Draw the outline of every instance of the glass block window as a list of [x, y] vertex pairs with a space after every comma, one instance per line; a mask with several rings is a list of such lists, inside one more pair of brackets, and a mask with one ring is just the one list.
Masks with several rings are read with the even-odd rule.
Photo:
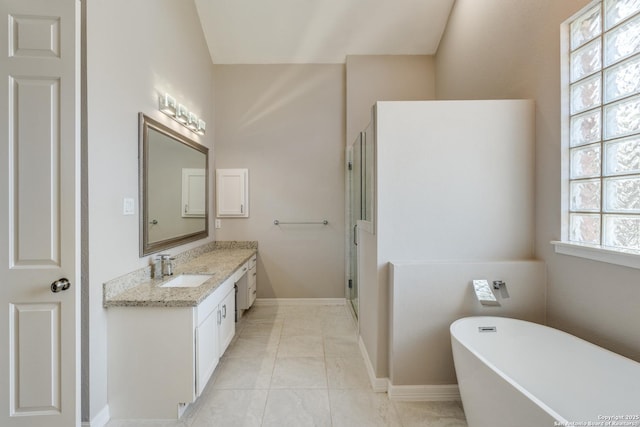
[[640, 0], [603, 0], [589, 5], [569, 23], [568, 59], [566, 97], [568, 101], [568, 170], [568, 240], [574, 242], [592, 244], [621, 249], [640, 250]]

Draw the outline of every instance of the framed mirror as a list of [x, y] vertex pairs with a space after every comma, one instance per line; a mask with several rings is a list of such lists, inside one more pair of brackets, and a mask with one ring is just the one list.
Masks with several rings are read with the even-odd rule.
[[208, 236], [208, 175], [208, 148], [180, 134], [146, 115], [139, 113], [139, 197], [141, 202], [140, 215], [140, 257]]

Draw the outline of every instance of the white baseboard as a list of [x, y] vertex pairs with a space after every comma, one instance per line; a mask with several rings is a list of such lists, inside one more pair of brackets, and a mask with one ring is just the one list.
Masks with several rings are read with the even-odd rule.
[[372, 388], [376, 392], [382, 393], [387, 392], [390, 399], [401, 401], [457, 401], [461, 400], [458, 385], [419, 385], [397, 386], [393, 385], [388, 378], [380, 378], [376, 377], [374, 369], [361, 336], [359, 336], [358, 344], [365, 363], [366, 368]]
[[376, 377], [374, 369], [363, 341], [361, 336], [359, 336], [359, 342], [358, 342], [361, 353], [364, 359], [366, 368], [369, 378], [372, 387], [375, 392], [383, 393], [388, 391], [389, 382], [388, 378], [380, 378]]
[[388, 388], [388, 392], [389, 398], [393, 400], [404, 401], [457, 401], [461, 400], [458, 385], [404, 385], [396, 386], [389, 383]]
[[346, 298], [259, 298], [255, 301], [254, 305], [265, 306], [278, 305], [282, 306], [289, 305], [346, 305]]
[[87, 422], [82, 422], [82, 427], [104, 427], [110, 420], [110, 414], [109, 407], [107, 404], [91, 421]]

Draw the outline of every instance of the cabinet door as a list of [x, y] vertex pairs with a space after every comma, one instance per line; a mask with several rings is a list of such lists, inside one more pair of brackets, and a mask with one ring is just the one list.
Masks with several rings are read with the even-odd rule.
[[218, 335], [219, 339], [219, 355], [222, 355], [232, 340], [235, 333], [235, 289], [232, 289], [225, 297], [220, 304], [218, 313], [219, 321]]
[[216, 169], [216, 205], [218, 217], [248, 217], [249, 208], [248, 183], [248, 169]]
[[248, 278], [248, 291], [246, 304], [248, 309], [252, 305], [256, 298], [257, 292], [257, 272], [255, 264], [254, 265], [247, 274]]
[[196, 395], [200, 396], [217, 365], [219, 360], [218, 339], [217, 310], [213, 310], [209, 315], [196, 329]]
[[182, 217], [205, 217], [206, 213], [206, 169], [202, 168], [182, 168]]

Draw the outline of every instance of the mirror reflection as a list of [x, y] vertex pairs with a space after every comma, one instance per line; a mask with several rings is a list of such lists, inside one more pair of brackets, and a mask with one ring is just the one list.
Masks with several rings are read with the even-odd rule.
[[141, 239], [140, 252], [142, 256], [191, 241], [206, 237], [208, 233], [207, 191], [208, 175], [208, 149], [158, 122], [140, 113], [139, 117], [140, 135], [140, 191], [142, 203], [141, 216]]

